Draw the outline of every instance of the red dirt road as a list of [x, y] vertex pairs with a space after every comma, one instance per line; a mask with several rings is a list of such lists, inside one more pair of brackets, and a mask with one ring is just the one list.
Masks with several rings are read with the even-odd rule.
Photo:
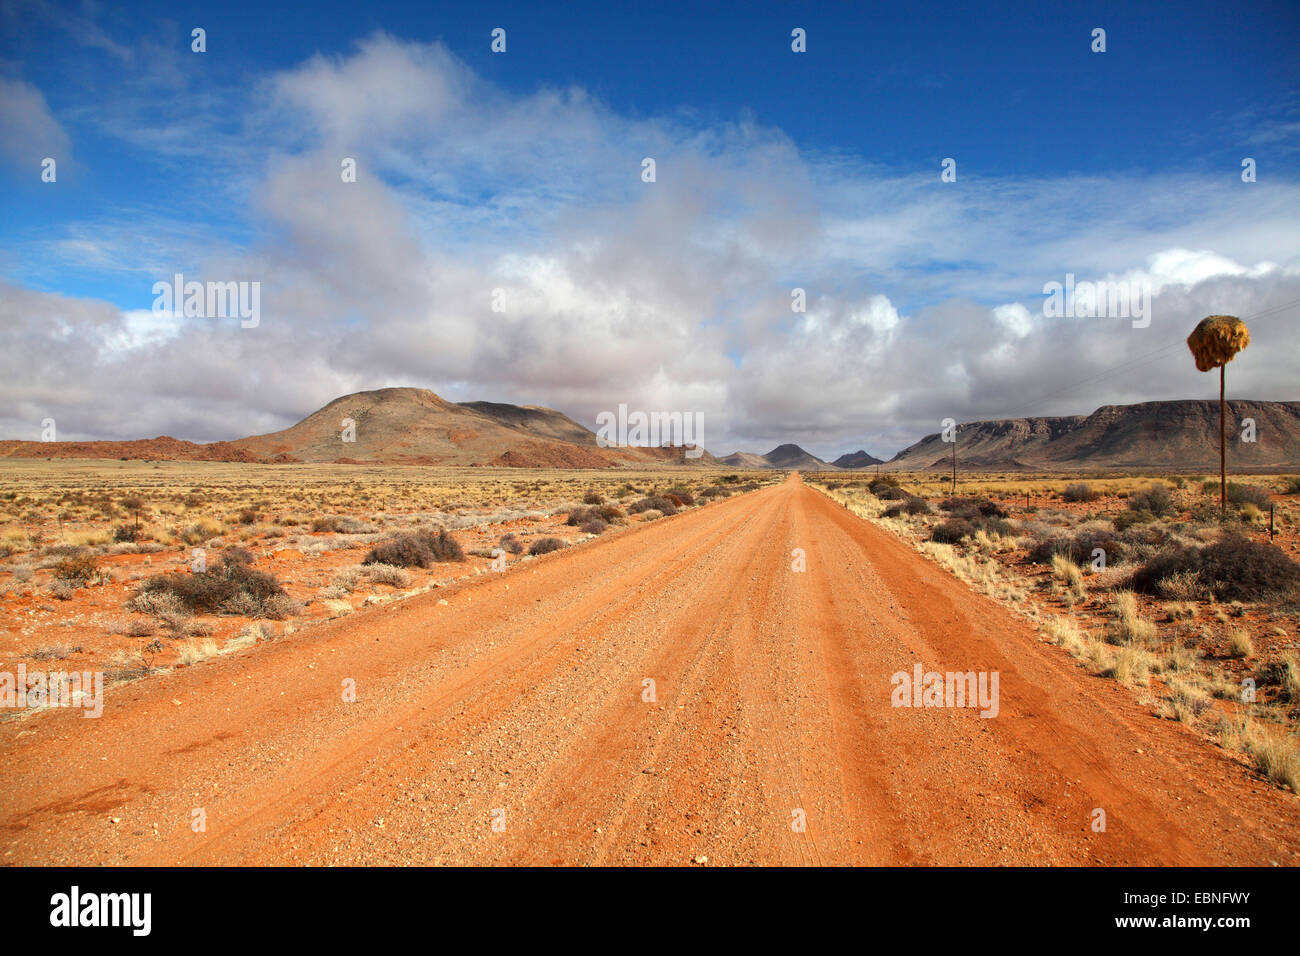
[[[1177, 724], [1152, 717], [1115, 683], [1089, 676], [1017, 616], [972, 591], [899, 541], [803, 485], [796, 476], [783, 484], [631, 529], [441, 591], [367, 610], [246, 651], [108, 690], [101, 719], [66, 710], [0, 723], [0, 862], [8, 864], [688, 864], [1200, 864], [1295, 865], [1300, 862], [1300, 801]], [[984, 720], [975, 709], [892, 708], [890, 676], [918, 662], [927, 670], [1000, 672], [1000, 713]], [[1106, 832], [1091, 830], [1094, 807], [1106, 811]], [[806, 551], [806, 572], [791, 571], [795, 547]], [[355, 681], [356, 703], [342, 700], [347, 680]], [[646, 678], [654, 680], [655, 701], [642, 700]]]

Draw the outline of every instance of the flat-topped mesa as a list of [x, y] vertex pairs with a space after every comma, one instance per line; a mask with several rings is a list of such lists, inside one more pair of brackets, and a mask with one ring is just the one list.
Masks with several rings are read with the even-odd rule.
[[[1210, 400], [1178, 400], [1102, 406], [1089, 415], [1036, 417], [977, 421], [961, 424], [957, 427], [957, 458], [967, 468], [1007, 470], [1137, 469], [1150, 468], [1193, 471], [1217, 469], [1218, 403]], [[1237, 400], [1227, 402], [1230, 437], [1228, 455], [1233, 467], [1268, 470], [1300, 467], [1300, 402]], [[886, 464], [890, 470], [919, 470], [951, 467], [952, 446], [937, 431], [899, 453]]]

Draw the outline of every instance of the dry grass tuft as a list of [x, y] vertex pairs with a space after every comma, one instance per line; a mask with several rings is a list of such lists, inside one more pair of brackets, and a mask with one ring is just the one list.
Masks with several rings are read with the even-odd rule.
[[1156, 626], [1140, 616], [1134, 594], [1129, 591], [1121, 591], [1115, 595], [1115, 619], [1110, 628], [1110, 635], [1113, 643], [1123, 646], [1148, 646], [1155, 643], [1157, 634]]

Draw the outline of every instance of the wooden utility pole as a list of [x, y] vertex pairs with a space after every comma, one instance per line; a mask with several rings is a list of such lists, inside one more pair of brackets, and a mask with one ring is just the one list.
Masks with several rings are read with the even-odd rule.
[[1221, 519], [1226, 518], [1226, 414], [1225, 391], [1225, 364], [1220, 364], [1220, 407], [1221, 429]]

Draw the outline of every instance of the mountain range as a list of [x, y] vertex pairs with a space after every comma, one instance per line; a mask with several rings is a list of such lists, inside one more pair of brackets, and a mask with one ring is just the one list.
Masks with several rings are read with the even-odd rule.
[[[909, 471], [951, 468], [953, 446], [935, 432], [905, 449], [886, 462], [858, 449], [827, 462], [788, 442], [762, 455], [739, 451], [718, 459], [704, 451], [692, 459], [684, 447], [601, 447], [594, 432], [553, 409], [482, 401], [453, 403], [426, 389], [399, 387], [359, 392], [340, 397], [285, 430], [228, 441], [194, 443], [166, 436], [141, 440], [68, 442], [0, 441], [0, 458], [85, 458], [158, 459], [278, 463], [390, 464], [574, 468], [642, 467], [671, 464], [810, 471], [878, 469]], [[1218, 403], [1189, 400], [1104, 406], [1089, 415], [1004, 419], [958, 425], [956, 447], [958, 468], [985, 470], [1165, 469], [1192, 470], [1217, 468]], [[1229, 462], [1235, 470], [1296, 468], [1300, 460], [1300, 402], [1229, 401]]]

